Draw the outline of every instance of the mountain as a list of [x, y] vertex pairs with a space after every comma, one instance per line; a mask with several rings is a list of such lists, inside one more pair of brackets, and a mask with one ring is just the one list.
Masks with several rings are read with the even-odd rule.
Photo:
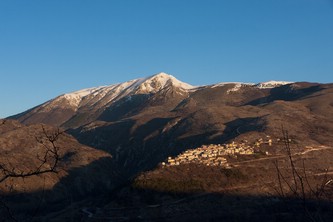
[[331, 144], [330, 136], [333, 132], [332, 84], [321, 84], [317, 83], [272, 81], [257, 84], [251, 83], [221, 83], [205, 86], [195, 87], [180, 81], [171, 75], [160, 73], [149, 77], [133, 80], [123, 83], [87, 89], [62, 95], [30, 110], [12, 117], [25, 124], [38, 123], [44, 123], [62, 127], [82, 143], [110, 153], [123, 173], [130, 176], [142, 170], [150, 169], [170, 156], [176, 155], [187, 149], [211, 143], [224, 143], [234, 140], [249, 140], [253, 141], [261, 137], [269, 136], [280, 137], [282, 126], [291, 132], [291, 136], [301, 144]]
[[[48, 124], [55, 129], [59, 127], [65, 131], [67, 136], [76, 141], [77, 146], [84, 146], [83, 153], [90, 154], [93, 159], [97, 151], [112, 156], [112, 161], [103, 168], [97, 167], [98, 175], [92, 178], [105, 178], [110, 187], [123, 186], [112, 192], [111, 202], [103, 209], [95, 209], [98, 219], [107, 216], [116, 217], [113, 212], [119, 212], [119, 218], [126, 218], [128, 212], [138, 215], [145, 212], [150, 215], [154, 215], [155, 205], [149, 205], [141, 211], [142, 203], [151, 204], [153, 198], [159, 203], [164, 203], [165, 198], [175, 198], [163, 196], [167, 192], [228, 192], [222, 189], [242, 192], [256, 197], [275, 191], [271, 186], [265, 190], [261, 184], [271, 185], [276, 177], [273, 161], [278, 160], [285, 173], [288, 169], [288, 160], [281, 160], [285, 156], [283, 130], [286, 130], [293, 148], [292, 152], [297, 161], [296, 165], [301, 169], [303, 161], [312, 161], [307, 172], [316, 176], [324, 175], [325, 169], [331, 169], [333, 153], [331, 147], [333, 143], [333, 84], [274, 81], [259, 83], [220, 83], [204, 86], [194, 86], [184, 83], [165, 73], [161, 73], [148, 77], [112, 85], [87, 89], [62, 95], [27, 111], [9, 118], [14, 119], [3, 132], [14, 130], [23, 123], [33, 131], [38, 129], [37, 124]], [[215, 152], [230, 152], [234, 144], [241, 144], [252, 152], [248, 155], [225, 155], [215, 163], [221, 164], [226, 161], [230, 165], [211, 165], [207, 160], [212, 153], [201, 153], [205, 146]], [[202, 162], [183, 164], [172, 167], [162, 165], [171, 160], [179, 160], [189, 153], [206, 157]], [[175, 199], [174, 204], [185, 212], [191, 212], [191, 205]], [[169, 211], [169, 202], [160, 205], [161, 213], [166, 219]], [[209, 214], [222, 205], [212, 205], [208, 209]], [[120, 206], [129, 207], [127, 211], [116, 211]], [[151, 190], [158, 193], [154, 197], [148, 196]], [[71, 215], [73, 208], [68, 208], [65, 214]], [[82, 166], [77, 169], [86, 172], [87, 167]], [[235, 215], [239, 214], [241, 207], [236, 209]], [[79, 180], [74, 184], [80, 184], [85, 179]], [[274, 145], [270, 146], [268, 140], [272, 140]], [[18, 137], [12, 137], [11, 141], [16, 141]], [[309, 183], [313, 182], [313, 178], [309, 176]], [[202, 201], [196, 200], [200, 207]], [[67, 146], [65, 140], [62, 146]], [[247, 203], [246, 198], [241, 201]]]
[[78, 127], [96, 120], [115, 120], [136, 114], [142, 109], [147, 108], [147, 104], [154, 105], [160, 103], [164, 105], [167, 101], [175, 104], [187, 97], [191, 93], [200, 90], [210, 88], [220, 87], [226, 85], [234, 86], [227, 91], [232, 92], [239, 90], [242, 86], [251, 86], [261, 88], [271, 88], [291, 83], [287, 82], [272, 81], [258, 84], [244, 83], [221, 83], [208, 86], [195, 87], [180, 81], [171, 75], [164, 73], [160, 73], [149, 77], [137, 79], [117, 84], [107, 86], [95, 87], [81, 90], [74, 92], [61, 95], [47, 102], [20, 114], [11, 117], [9, 118], [16, 119], [25, 124], [36, 123], [42, 123], [49, 124], [66, 128], [73, 128]]
[[16, 119], [25, 124], [36, 123], [42, 123], [69, 128], [75, 128], [89, 123], [96, 120], [115, 120], [126, 117], [131, 116], [152, 105], [168, 102], [175, 104], [187, 97], [191, 93], [199, 90], [224, 86], [229, 85], [234, 86], [227, 91], [232, 92], [239, 90], [242, 86], [252, 86], [260, 88], [270, 88], [291, 83], [287, 82], [272, 81], [264, 83], [255, 84], [247, 83], [221, 83], [209, 86], [194, 87], [186, 83], [181, 82], [171, 75], [164, 73], [160, 73], [149, 77], [137, 79], [122, 83], [107, 86], [95, 87], [61, 95], [34, 108], [9, 118]]
[[173, 91], [183, 97], [187, 95], [187, 91], [194, 87], [182, 82], [170, 75], [163, 73], [158, 74], [145, 78], [137, 79], [122, 83], [105, 86], [86, 89], [62, 95], [45, 103], [25, 112], [12, 117], [11, 118], [17, 119], [21, 122], [27, 124], [39, 122], [69, 128], [83, 125], [97, 119], [101, 118], [102, 120], [110, 118], [114, 119], [129, 113], [123, 113], [123, 111], [132, 113], [136, 111], [130, 109], [137, 109], [140, 104], [146, 102], [151, 95], [166, 93], [166, 91]]

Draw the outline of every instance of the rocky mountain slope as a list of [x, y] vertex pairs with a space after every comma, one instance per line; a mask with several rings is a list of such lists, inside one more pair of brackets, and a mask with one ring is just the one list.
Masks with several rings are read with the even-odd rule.
[[331, 136], [333, 132], [333, 111], [332, 107], [333, 95], [333, 84], [325, 84], [301, 82], [293, 83], [272, 81], [258, 84], [246, 83], [223, 83], [207, 86], [194, 87], [180, 81], [168, 74], [161, 73], [156, 75], [109, 86], [88, 89], [60, 96], [37, 107], [12, 117], [24, 123], [35, 123], [40, 122], [63, 127], [82, 143], [108, 152], [112, 154], [119, 168], [129, 175], [134, 175], [142, 170], [150, 169], [170, 156], [175, 156], [187, 149], [198, 147], [204, 144], [216, 143], [223, 143], [234, 140], [254, 140], [267, 135], [277, 137], [281, 136], [282, 125], [299, 144], [305, 145], [318, 144], [328, 145], [332, 144]]

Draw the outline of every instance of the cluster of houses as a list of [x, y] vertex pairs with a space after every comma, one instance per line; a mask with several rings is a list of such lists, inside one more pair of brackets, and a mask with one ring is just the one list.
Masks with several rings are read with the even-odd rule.
[[[245, 155], [250, 155], [255, 153], [259, 149], [261, 145], [266, 144], [271, 147], [274, 141], [268, 135], [265, 140], [261, 138], [257, 140], [251, 145], [245, 140], [240, 143], [234, 142], [227, 144], [218, 144], [204, 145], [198, 148], [194, 149], [190, 149], [180, 154], [174, 158], [169, 156], [166, 162], [162, 162], [162, 166], [171, 166], [191, 163], [202, 164], [208, 166], [222, 166], [228, 168], [229, 165], [225, 156]], [[268, 152], [265, 153], [268, 155]]]

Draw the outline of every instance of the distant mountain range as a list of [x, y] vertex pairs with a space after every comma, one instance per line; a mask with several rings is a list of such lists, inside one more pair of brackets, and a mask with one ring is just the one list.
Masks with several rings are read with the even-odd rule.
[[61, 127], [78, 139], [81, 143], [106, 151], [113, 155], [119, 167], [130, 175], [145, 169], [149, 169], [169, 156], [178, 154], [186, 149], [212, 143], [224, 143], [232, 140], [253, 139], [264, 135], [281, 136], [281, 126], [287, 129], [296, 140], [303, 144], [324, 144], [331, 143], [331, 136], [333, 132], [333, 84], [322, 84], [318, 83], [271, 81], [263, 83], [221, 83], [205, 86], [196, 87], [180, 81], [171, 75], [160, 73], [149, 77], [137, 79], [123, 83], [86, 89], [62, 95], [55, 98], [27, 111], [11, 117], [25, 124], [43, 123]]

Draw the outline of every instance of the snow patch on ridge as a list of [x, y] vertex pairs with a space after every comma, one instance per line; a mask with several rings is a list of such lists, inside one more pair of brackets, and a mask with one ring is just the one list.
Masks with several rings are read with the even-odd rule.
[[241, 87], [246, 86], [252, 86], [256, 84], [252, 83], [248, 83], [234, 82], [233, 82], [224, 82], [216, 84], [209, 86], [212, 88], [220, 87], [223, 86], [232, 84], [234, 85], [233, 88], [227, 90], [227, 94], [232, 93], [230, 92], [235, 92], [241, 89]]
[[230, 84], [234, 84], [238, 86], [241, 85], [256, 85], [253, 83], [249, 83], [235, 82], [222, 82], [220, 83], [211, 85], [210, 87], [213, 88], [222, 86]]
[[263, 82], [255, 84], [256, 83], [250, 83], [232, 82], [224, 82], [208, 86], [212, 88], [219, 87], [230, 84], [234, 84], [234, 86], [233, 88], [228, 90], [227, 93], [234, 92], [238, 91], [242, 86], [249, 86], [256, 87], [260, 89], [264, 89], [273, 88], [293, 83], [294, 82], [282, 81], [266, 81], [268, 82]]
[[103, 87], [92, 87], [94, 88], [90, 88], [77, 91], [70, 93], [64, 94], [62, 97], [68, 100], [72, 106], [78, 106], [84, 97], [90, 94], [94, 94], [95, 93], [100, 89], [105, 88]]
[[239, 84], [241, 83], [237, 84], [234, 84], [236, 85], [232, 88], [228, 90], [227, 89], [227, 94], [229, 94], [231, 92], [235, 92], [239, 90], [243, 85], [244, 84]]
[[280, 81], [275, 81], [271, 80], [273, 81], [269, 81], [256, 84], [257, 87], [262, 89], [271, 88], [277, 87], [283, 85], [285, 85], [293, 83], [294, 82]]

